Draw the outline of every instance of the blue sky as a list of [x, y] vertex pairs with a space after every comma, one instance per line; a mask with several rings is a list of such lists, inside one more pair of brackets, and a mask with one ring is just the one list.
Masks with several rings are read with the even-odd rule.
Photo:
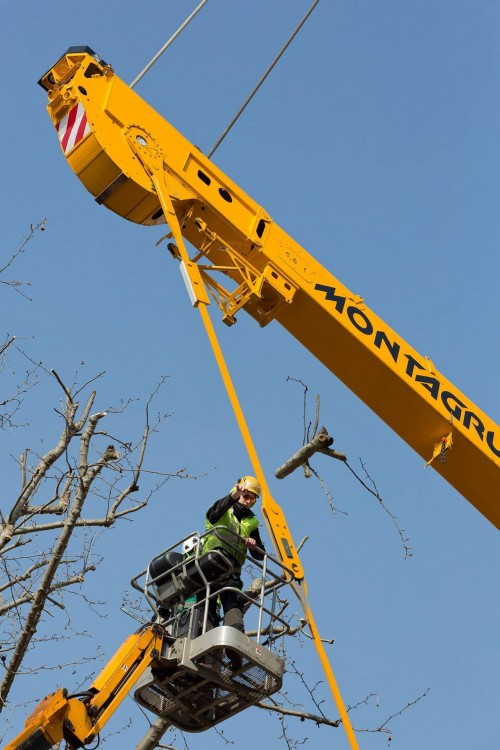
[[[213, 159], [299, 242], [479, 406], [498, 423], [499, 162], [500, 6], [494, 1], [322, 0], [302, 31]], [[497, 743], [500, 611], [498, 531], [438, 476], [355, 397], [275, 323], [262, 331], [242, 314], [230, 330], [213, 317], [272, 492], [284, 510], [295, 539], [310, 536], [301, 554], [319, 631], [336, 642], [328, 651], [346, 704], [354, 705], [373, 692], [379, 696], [351, 714], [355, 728], [371, 729], [430, 689], [425, 698], [391, 722], [394, 749], [495, 747]], [[31, 280], [31, 303], [6, 289], [2, 294], [4, 329], [25, 339], [31, 355], [69, 379], [84, 360], [86, 378], [105, 370], [97, 389], [99, 409], [131, 396], [147, 396], [163, 373], [170, 375], [158, 407], [172, 413], [147, 456], [148, 468], [174, 472], [183, 466], [199, 480], [168, 482], [145, 512], [101, 538], [104, 560], [89, 585], [93, 598], [107, 601], [100, 619], [81, 608], [76, 616], [92, 638], [62, 645], [66, 662], [101, 645], [108, 656], [136, 624], [118, 609], [129, 580], [163, 547], [203, 524], [204, 511], [250, 466], [198, 316], [191, 310], [175, 264], [156, 242], [162, 230], [134, 226], [96, 205], [65, 163], [37, 80], [69, 45], [87, 44], [108, 61], [123, 80], [131, 81], [194, 7], [196, 2], [87, 3], [67, 9], [52, 1], [9, 3], [3, 10], [2, 78], [3, 210], [1, 219], [3, 258], [16, 248], [31, 224], [46, 216], [47, 226], [11, 275]], [[137, 87], [136, 91], [206, 153], [311, 3], [300, 0], [210, 0], [191, 25]], [[315, 462], [342, 513], [332, 514], [319, 484], [297, 473], [280, 483], [273, 478], [275, 468], [301, 444], [303, 391], [286, 377], [299, 378], [321, 396], [322, 420], [355, 467], [362, 456], [385, 501], [410, 539], [414, 557], [407, 560], [391, 520], [339, 463]], [[2, 488], [6, 498], [15, 492], [19, 476], [11, 455], [54, 434], [58, 384], [46, 379], [32, 396], [29, 429], [2, 437]], [[279, 723], [251, 709], [224, 725], [224, 733], [238, 748], [281, 747]], [[22, 680], [12, 702], [26, 695], [37, 697], [85, 676], [85, 668], [75, 675], [50, 672]], [[133, 746], [147, 726], [129, 698], [111, 727], [116, 731], [132, 717], [132, 727], [106, 741], [110, 750]], [[296, 737], [308, 736], [310, 748], [348, 747], [343, 731], [289, 724]], [[306, 641], [293, 654], [314, 683], [323, 678], [312, 645]], [[213, 732], [188, 738], [188, 748], [216, 749], [221, 741]], [[386, 748], [387, 735], [363, 731], [358, 737], [360, 748]], [[120, 422], [121, 433], [140, 434], [140, 405]], [[323, 709], [336, 718], [334, 703], [325, 688]], [[284, 687], [297, 690], [292, 674]], [[182, 738], [168, 740], [184, 748]]]

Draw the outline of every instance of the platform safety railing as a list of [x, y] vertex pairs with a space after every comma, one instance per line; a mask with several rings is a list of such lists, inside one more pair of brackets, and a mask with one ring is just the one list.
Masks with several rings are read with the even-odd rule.
[[[252, 633], [252, 639], [261, 644], [265, 635], [268, 648], [275, 639], [274, 634], [279, 624], [279, 637], [290, 631], [290, 624], [282, 617], [288, 603], [279, 596], [279, 592], [293, 580], [293, 571], [271, 555], [258, 548], [253, 549], [262, 554], [262, 559], [255, 559], [247, 555], [241, 573], [235, 559], [238, 541], [241, 549], [241, 537], [223, 526], [216, 526], [205, 532], [193, 532], [167, 548], [153, 559], [146, 569], [133, 578], [131, 582], [132, 587], [143, 594], [153, 612], [153, 616], [165, 629], [171, 638], [186, 637], [193, 638], [204, 633], [212, 627], [208, 618], [210, 601], [218, 600], [221, 592], [235, 592], [244, 602], [245, 630]], [[224, 540], [224, 548], [213, 549], [209, 560], [207, 553], [203, 551], [205, 540], [211, 534]], [[224, 585], [225, 578], [229, 582], [236, 569], [243, 582], [242, 589], [233, 585]], [[183, 546], [188, 540], [195, 543], [188, 555], [183, 554]], [[250, 586], [244, 586], [247, 575], [251, 582]], [[248, 620], [255, 625], [249, 628]], [[155, 567], [161, 571], [154, 574]], [[227, 560], [232, 568], [227, 569]]]

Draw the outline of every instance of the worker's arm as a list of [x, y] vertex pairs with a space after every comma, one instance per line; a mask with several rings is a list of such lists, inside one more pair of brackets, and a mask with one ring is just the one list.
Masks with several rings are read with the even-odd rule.
[[216, 524], [229, 509], [234, 505], [238, 498], [233, 499], [231, 494], [229, 494], [224, 497], [216, 501], [208, 510], [206, 516], [208, 521], [212, 524]]

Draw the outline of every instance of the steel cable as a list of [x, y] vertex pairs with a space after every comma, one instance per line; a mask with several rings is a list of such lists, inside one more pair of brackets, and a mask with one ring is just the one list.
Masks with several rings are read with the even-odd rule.
[[138, 75], [130, 85], [130, 88], [134, 88], [139, 81], [150, 69], [166, 50], [175, 40], [206, 3], [209, 0], [202, 0], [183, 23], [146, 66]]
[[319, 2], [319, 0], [315, 0], [296, 28], [290, 36], [280, 51], [261, 78], [233, 118], [207, 154], [210, 159], [218, 147], [222, 142], [242, 113], [268, 76], [293, 40], [313, 11]]

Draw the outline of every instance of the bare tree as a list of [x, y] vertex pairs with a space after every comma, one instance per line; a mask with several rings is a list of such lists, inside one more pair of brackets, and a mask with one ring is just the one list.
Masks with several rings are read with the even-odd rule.
[[[62, 638], [65, 630], [73, 637], [78, 633], [67, 626], [71, 621], [71, 608], [66, 595], [71, 591], [86, 599], [84, 584], [88, 575], [96, 570], [100, 561], [96, 536], [144, 508], [158, 488], [172, 476], [184, 475], [183, 471], [173, 474], [155, 472], [153, 481], [143, 483], [146, 489], [139, 491], [139, 480], [144, 471], [144, 460], [148, 444], [167, 415], [153, 410], [154, 402], [166, 378], [162, 377], [146, 401], [141, 422], [135, 428], [136, 434], [118, 437], [115, 431], [132, 401], [122, 403], [119, 408], [94, 409], [98, 397], [92, 386], [102, 373], [81, 386], [77, 384], [82, 373], [77, 372], [68, 386], [55, 370], [49, 371], [40, 363], [33, 361], [13, 334], [6, 334], [0, 348], [0, 427], [6, 437], [29, 425], [32, 390], [53, 382], [62, 395], [54, 410], [47, 405], [46, 419], [55, 411], [60, 424], [58, 434], [29, 435], [33, 445], [51, 446], [41, 451], [33, 447], [23, 449], [18, 457], [11, 456], [10, 470], [3, 472], [3, 491], [0, 512], [0, 659], [4, 669], [0, 679], [0, 712], [5, 708], [14, 680], [24, 673], [37, 671], [36, 652], [41, 643]], [[5, 278], [45, 226], [43, 220], [31, 227], [18, 247], [0, 267], [0, 284], [31, 302], [25, 290], [32, 282]], [[40, 668], [60, 667], [49, 663]]]
[[174, 474], [156, 475], [155, 485], [144, 494], [139, 492], [139, 483], [148, 442], [166, 416], [158, 413], [151, 424], [150, 409], [154, 398], [165, 379], [161, 380], [145, 406], [145, 422], [141, 436], [135, 440], [114, 438], [105, 427], [105, 422], [119, 419], [120, 411], [112, 409], [93, 411], [96, 395], [95, 389], [79, 401], [85, 391], [68, 388], [53, 370], [53, 374], [63, 391], [62, 407], [56, 409], [61, 421], [61, 430], [50, 449], [41, 454], [27, 448], [18, 459], [19, 493], [10, 500], [10, 508], [0, 515], [0, 563], [3, 574], [0, 609], [2, 620], [0, 657], [6, 669], [0, 684], [0, 712], [4, 707], [14, 680], [20, 671], [30, 648], [37, 644], [37, 628], [43, 613], [64, 610], [64, 592], [71, 587], [80, 587], [89, 573], [95, 571], [93, 529], [107, 528], [145, 507], [156, 490]]

